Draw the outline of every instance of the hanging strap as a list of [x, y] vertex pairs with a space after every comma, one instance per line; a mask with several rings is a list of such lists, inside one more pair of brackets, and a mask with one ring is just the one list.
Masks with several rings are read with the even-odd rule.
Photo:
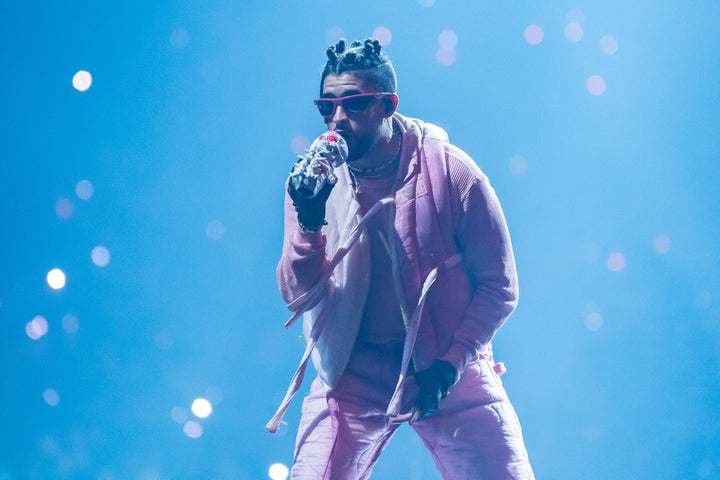
[[403, 348], [403, 355], [401, 363], [401, 369], [398, 381], [394, 392], [387, 409], [387, 415], [391, 417], [396, 417], [399, 412], [407, 371], [418, 332], [428, 292], [437, 279], [440, 271], [452, 268], [460, 264], [462, 260], [462, 255], [458, 253], [447, 259], [439, 266], [430, 271], [424, 282], [419, 300], [411, 318], [407, 331]]
[[[311, 288], [288, 305], [289, 310], [296, 312], [284, 325], [289, 328], [301, 316], [319, 302], [325, 292], [325, 285], [330, 279], [335, 268], [356, 243], [369, 220], [387, 205], [395, 205], [395, 198], [383, 198], [376, 203], [360, 220], [336, 252], [329, 264], [329, 268]], [[281, 403], [275, 414], [265, 426], [266, 430], [272, 433], [276, 432], [292, 400], [302, 384], [309, 359], [325, 324], [326, 320], [326, 309], [317, 318], [311, 330], [304, 353]]]

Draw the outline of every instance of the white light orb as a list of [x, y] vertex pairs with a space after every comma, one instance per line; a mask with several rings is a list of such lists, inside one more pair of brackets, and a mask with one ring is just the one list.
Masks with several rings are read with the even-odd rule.
[[193, 414], [200, 418], [205, 418], [209, 416], [212, 412], [212, 406], [210, 402], [206, 399], [202, 398], [198, 398], [193, 401], [191, 408]]
[[66, 281], [66, 275], [61, 269], [57, 268], [53, 268], [47, 273], [46, 280], [48, 284], [52, 289], [57, 290], [64, 288]]
[[72, 83], [74, 87], [79, 91], [85, 91], [89, 89], [92, 83], [92, 77], [89, 72], [84, 70], [80, 70], [73, 76]]

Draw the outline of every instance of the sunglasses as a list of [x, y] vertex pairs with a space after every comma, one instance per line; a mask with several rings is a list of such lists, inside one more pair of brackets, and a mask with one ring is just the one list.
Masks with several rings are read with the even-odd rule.
[[365, 93], [333, 98], [333, 97], [319, 98], [313, 101], [322, 116], [333, 116], [339, 104], [341, 105], [344, 111], [348, 114], [358, 113], [364, 111], [370, 104], [379, 99], [393, 94], [388, 92], [376, 92], [372, 93]]

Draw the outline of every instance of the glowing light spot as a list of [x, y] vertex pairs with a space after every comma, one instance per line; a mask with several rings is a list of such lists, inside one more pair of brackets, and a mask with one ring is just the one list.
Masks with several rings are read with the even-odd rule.
[[607, 55], [614, 55], [618, 51], [619, 47], [617, 39], [612, 35], [606, 35], [601, 38], [599, 42], [601, 51]]
[[55, 209], [56, 215], [58, 219], [65, 220], [69, 218], [73, 215], [74, 209], [74, 205], [72, 201], [66, 198], [61, 198], [56, 201], [55, 205]]
[[392, 41], [392, 33], [387, 27], [383, 26], [378, 26], [373, 32], [372, 36], [379, 41], [381, 45], [385, 46], [389, 45]]
[[543, 40], [544, 36], [544, 31], [540, 26], [536, 25], [529, 25], [524, 32], [524, 37], [527, 43], [531, 45], [536, 45], [540, 44]]
[[66, 278], [65, 274], [61, 269], [57, 268], [53, 268], [47, 273], [46, 280], [48, 284], [52, 289], [57, 290], [61, 289], [65, 286], [66, 282]]
[[170, 43], [173, 48], [178, 49], [183, 49], [188, 45], [189, 41], [189, 34], [185, 29], [181, 28], [177, 28], [171, 33], [170, 38]]
[[713, 302], [712, 294], [708, 291], [704, 290], [699, 292], [696, 298], [696, 305], [698, 309], [703, 310], [707, 310], [712, 306]]
[[311, 143], [308, 137], [300, 135], [301, 136], [295, 136], [291, 141], [290, 145], [291, 151], [297, 155], [303, 154], [309, 147]]
[[43, 398], [47, 405], [54, 407], [58, 405], [60, 401], [60, 397], [57, 391], [51, 388], [49, 388], [43, 391]]
[[326, 31], [326, 40], [327, 44], [334, 44], [340, 39], [346, 37], [344, 30], [338, 26], [334, 26]]
[[210, 402], [206, 399], [202, 398], [198, 398], [193, 401], [191, 408], [192, 412], [199, 418], [207, 418], [212, 412], [212, 406]]
[[596, 95], [600, 95], [604, 93], [606, 89], [606, 83], [603, 77], [598, 75], [594, 75], [589, 77], [586, 81], [586, 87], [589, 93]]
[[528, 167], [528, 163], [526, 158], [521, 155], [515, 155], [510, 158], [509, 165], [509, 169], [512, 175], [521, 175], [527, 172]]
[[202, 436], [203, 432], [203, 428], [201, 424], [194, 420], [190, 420], [183, 425], [183, 431], [185, 435], [191, 438], [196, 439]]
[[441, 47], [436, 51], [436, 62], [443, 66], [450, 66], [454, 64], [456, 59], [456, 54], [454, 49], [450, 49]]
[[571, 22], [566, 25], [564, 30], [564, 34], [567, 40], [574, 43], [579, 42], [583, 37], [584, 33], [582, 25], [576, 22]]
[[78, 198], [82, 200], [88, 200], [92, 197], [94, 193], [94, 189], [93, 185], [90, 181], [86, 180], [81, 180], [76, 184], [75, 191]]
[[440, 47], [448, 49], [453, 49], [457, 47], [458, 41], [458, 37], [455, 31], [448, 29], [441, 32], [438, 36], [438, 43]]
[[186, 409], [180, 406], [176, 406], [171, 409], [170, 416], [173, 421], [179, 424], [183, 424], [189, 419], [189, 415]]
[[567, 12], [566, 17], [567, 22], [573, 22], [578, 23], [582, 25], [585, 21], [585, 15], [583, 11], [577, 8], [573, 8]]
[[105, 267], [109, 264], [110, 260], [110, 253], [106, 247], [100, 245], [92, 249], [91, 254], [91, 258], [94, 264], [100, 267]]
[[599, 439], [601, 435], [602, 431], [600, 427], [596, 425], [591, 425], [584, 428], [582, 433], [583, 439], [587, 442], [593, 442]]
[[161, 350], [169, 350], [174, 345], [174, 340], [170, 332], [164, 330], [157, 333], [154, 338], [156, 346]]
[[603, 324], [603, 316], [598, 312], [594, 311], [585, 315], [584, 323], [587, 330], [594, 332], [598, 331], [602, 328]]
[[67, 333], [72, 334], [76, 333], [79, 328], [79, 323], [78, 318], [71, 314], [67, 314], [62, 318], [61, 323], [63, 328]]
[[269, 468], [268, 475], [271, 480], [286, 480], [289, 474], [289, 470], [287, 466], [283, 464], [279, 463], [274, 463]]
[[654, 237], [653, 242], [653, 249], [655, 253], [660, 254], [665, 254], [669, 253], [671, 247], [671, 243], [670, 239], [667, 235], [661, 234]]
[[607, 261], [607, 265], [610, 270], [616, 272], [622, 271], [626, 265], [626, 261], [625, 256], [621, 253], [617, 252], [613, 252], [608, 256]]
[[699, 478], [703, 479], [710, 478], [713, 474], [715, 469], [713, 463], [710, 459], [704, 459], [700, 464], [697, 469], [697, 474]]
[[31, 321], [27, 323], [25, 328], [27, 336], [33, 340], [38, 340], [48, 333], [48, 322], [43, 316], [39, 315], [34, 317]]
[[211, 386], [206, 389], [205, 396], [210, 403], [216, 405], [222, 402], [223, 398], [223, 394], [221, 389], [217, 387]]
[[424, 7], [431, 7], [435, 4], [435, 0], [417, 0], [417, 3]]
[[209, 239], [215, 240], [219, 240], [224, 237], [225, 231], [225, 227], [223, 223], [218, 220], [212, 220], [207, 224], [205, 229], [206, 235]]
[[74, 87], [79, 91], [85, 91], [89, 89], [92, 83], [92, 77], [90, 73], [84, 70], [80, 70], [73, 75], [72, 83]]

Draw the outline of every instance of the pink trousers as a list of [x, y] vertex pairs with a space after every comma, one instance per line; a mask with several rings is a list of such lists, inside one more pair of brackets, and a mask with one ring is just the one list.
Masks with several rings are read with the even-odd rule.
[[[364, 361], [362, 355], [357, 358], [360, 363], [350, 366], [337, 388], [329, 392], [319, 379], [315, 379], [302, 407], [302, 415], [296, 443], [294, 463], [291, 472], [291, 480], [356, 480], [369, 478], [380, 454], [401, 424], [392, 423], [384, 413], [397, 376], [392, 368], [380, 368]], [[440, 402], [438, 411], [416, 422], [412, 426], [428, 449], [442, 477], [447, 480], [533, 480], [534, 476], [523, 441], [520, 423], [498, 376], [487, 360], [480, 358], [469, 366], [448, 396]], [[404, 397], [408, 411], [416, 393], [416, 387], [409, 378]]]

